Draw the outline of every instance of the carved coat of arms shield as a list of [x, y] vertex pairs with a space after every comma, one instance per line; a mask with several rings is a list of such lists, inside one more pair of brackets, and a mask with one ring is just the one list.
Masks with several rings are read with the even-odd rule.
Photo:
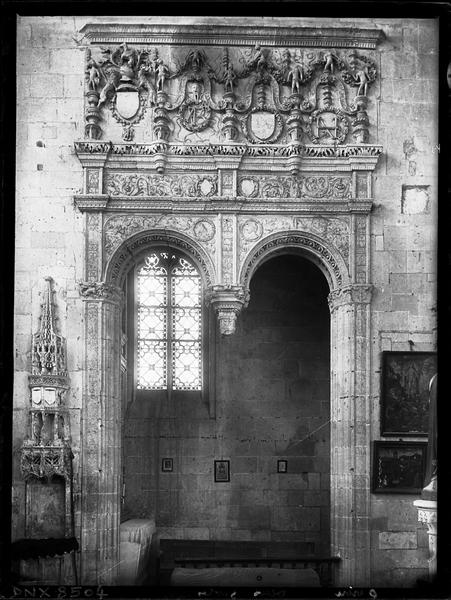
[[139, 93], [136, 91], [118, 91], [116, 97], [116, 109], [118, 113], [122, 118], [127, 119], [131, 119], [135, 116], [139, 109], [140, 104], [139, 97]]
[[250, 128], [254, 136], [262, 140], [269, 138], [274, 132], [276, 124], [275, 116], [273, 113], [266, 111], [259, 111], [251, 114], [250, 117]]

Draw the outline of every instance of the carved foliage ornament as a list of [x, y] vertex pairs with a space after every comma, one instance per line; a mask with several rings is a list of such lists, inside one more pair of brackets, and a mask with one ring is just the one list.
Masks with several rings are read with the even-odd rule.
[[218, 179], [216, 175], [191, 175], [181, 174], [168, 176], [164, 175], [140, 174], [134, 174], [111, 172], [107, 172], [105, 180], [105, 192], [111, 196], [141, 196], [174, 197], [209, 197], [217, 194]]
[[324, 199], [346, 199], [351, 197], [351, 181], [349, 176], [330, 176], [326, 175], [316, 176], [277, 176], [247, 175], [240, 178], [238, 184], [238, 195], [248, 198], [301, 198]]

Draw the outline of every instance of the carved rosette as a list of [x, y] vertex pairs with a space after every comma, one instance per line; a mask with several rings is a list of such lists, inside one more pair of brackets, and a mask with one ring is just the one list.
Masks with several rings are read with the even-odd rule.
[[222, 286], [217, 285], [211, 288], [206, 296], [206, 301], [214, 307], [218, 319], [220, 334], [226, 336], [231, 335], [235, 332], [236, 324], [236, 320], [243, 307], [247, 306], [249, 299], [249, 293], [241, 286], [230, 286], [232, 285]]

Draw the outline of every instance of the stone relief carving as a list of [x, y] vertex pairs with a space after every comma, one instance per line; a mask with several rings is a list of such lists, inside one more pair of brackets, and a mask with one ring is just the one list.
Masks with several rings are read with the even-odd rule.
[[103, 300], [118, 303], [122, 302], [123, 293], [121, 289], [114, 285], [104, 282], [95, 282], [92, 281], [88, 282], [79, 282], [79, 290], [80, 294], [84, 300]]
[[278, 175], [271, 176], [259, 175], [244, 175], [239, 179], [238, 186], [238, 195], [248, 198], [309, 198], [321, 200], [340, 199], [348, 199], [351, 195], [351, 178], [348, 176], [331, 176], [327, 175], [315, 176], [299, 176], [301, 177]]
[[105, 223], [104, 228], [104, 238], [105, 260], [109, 259], [122, 242], [134, 234], [143, 231], [151, 229], [159, 229], [172, 228], [190, 234], [199, 241], [213, 259], [216, 254], [216, 245], [215, 241], [216, 231], [216, 227], [212, 219], [197, 219], [193, 217], [169, 215], [141, 215], [119, 215], [110, 217]]
[[[295, 230], [313, 233], [328, 241], [339, 251], [346, 263], [349, 263], [350, 243], [350, 228], [348, 220], [344, 218], [332, 217], [328, 218], [322, 217], [295, 217], [282, 215], [278, 215], [273, 217], [267, 216], [250, 220], [243, 216], [239, 216], [239, 229], [240, 233], [239, 244], [239, 251], [240, 263], [249, 252], [254, 242], [262, 237], [279, 231]], [[252, 231], [258, 231], [259, 235], [253, 239], [248, 239], [244, 233], [247, 222], [253, 222]]]
[[198, 175], [176, 174], [168, 176], [164, 175], [155, 175], [143, 173], [136, 174], [136, 173], [113, 172], [107, 171], [105, 179], [105, 192], [111, 196], [150, 196], [169, 197], [209, 197], [217, 194], [218, 184], [218, 177], [215, 175]]
[[[292, 48], [268, 48], [256, 43], [253, 48], [184, 46], [175, 49], [169, 46], [154, 46], [141, 47], [124, 42], [118, 46], [99, 47], [91, 46], [86, 54], [86, 96], [87, 100], [85, 136], [89, 139], [99, 139], [101, 112], [109, 107], [115, 119], [123, 125], [123, 140], [133, 141], [134, 128], [144, 117], [148, 106], [152, 112], [153, 134], [155, 139], [167, 141], [176, 133], [176, 122], [182, 139], [183, 132], [200, 133], [213, 125], [217, 135], [228, 141], [246, 141], [256, 145], [290, 141], [298, 144], [304, 136], [315, 144], [346, 142], [351, 118], [356, 141], [368, 138], [369, 123], [366, 111], [369, 89], [377, 77], [376, 64], [370, 56], [351, 51], [338, 51]], [[354, 88], [358, 94], [351, 100]]]

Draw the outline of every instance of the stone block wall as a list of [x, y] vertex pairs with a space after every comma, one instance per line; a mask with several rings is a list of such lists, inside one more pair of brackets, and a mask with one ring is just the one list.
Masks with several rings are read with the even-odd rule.
[[[380, 88], [377, 99], [378, 126], [375, 140], [384, 146], [384, 154], [374, 176], [374, 206], [371, 218], [371, 280], [375, 286], [372, 307], [372, 440], [387, 439], [380, 435], [381, 355], [382, 351], [436, 351], [436, 269], [438, 121], [437, 103], [438, 93], [438, 24], [432, 20], [418, 21], [378, 21], [377, 25], [385, 31], [386, 39], [380, 46]], [[373, 581], [382, 586], [413, 586], [418, 578], [425, 578], [427, 574], [428, 543], [426, 529], [417, 520], [417, 509], [412, 505], [417, 496], [401, 494], [371, 494], [371, 548]], [[425, 438], [404, 438], [421, 440]]]
[[[265, 541], [305, 541], [312, 552], [323, 555], [329, 552], [330, 537], [329, 364], [329, 311], [327, 303], [327, 283], [318, 268], [304, 259], [284, 256], [268, 262], [257, 271], [251, 285], [251, 302], [241, 316], [236, 333], [230, 338], [219, 338], [217, 342], [217, 397], [215, 418], [209, 418], [209, 408], [195, 392], [169, 400], [162, 396], [139, 398], [129, 407], [125, 424], [125, 497], [124, 518], [155, 516], [159, 536], [192, 539], [227, 539]], [[230, 460], [230, 483], [214, 482], [214, 459]], [[161, 472], [162, 458], [173, 458], [174, 472]], [[277, 460], [287, 460], [287, 473], [277, 473]]]

